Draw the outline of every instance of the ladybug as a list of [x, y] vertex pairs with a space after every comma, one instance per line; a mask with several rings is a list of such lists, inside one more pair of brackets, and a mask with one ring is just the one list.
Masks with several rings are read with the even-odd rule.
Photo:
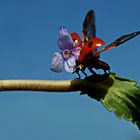
[[76, 61], [76, 68], [74, 72], [72, 73], [77, 73], [80, 79], [80, 77], [81, 77], [79, 73], [80, 70], [87, 78], [87, 73], [86, 75], [85, 70], [87, 67], [89, 71], [95, 76], [97, 76], [97, 73], [92, 69], [94, 68], [98, 70], [98, 69], [102, 69], [103, 70], [105, 74], [110, 70], [110, 68], [109, 64], [101, 60], [100, 59], [100, 54], [105, 51], [110, 49], [115, 48], [119, 45], [127, 41], [140, 34], [140, 31], [135, 32], [128, 34], [122, 36], [117, 39], [110, 44], [103, 48], [104, 49], [98, 50], [98, 48], [99, 48], [105, 44], [105, 42], [101, 39], [97, 37], [96, 36], [95, 16], [95, 14], [93, 10], [90, 10], [87, 14], [84, 20], [83, 24], [82, 35], [82, 40], [77, 33], [73, 32], [70, 34], [74, 42], [75, 46], [78, 45], [81, 49], [80, 54], [77, 60]]

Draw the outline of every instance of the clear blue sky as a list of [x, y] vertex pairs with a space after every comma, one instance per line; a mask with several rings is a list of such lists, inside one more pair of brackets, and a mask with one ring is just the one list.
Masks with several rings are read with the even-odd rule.
[[[59, 50], [56, 42], [58, 35], [59, 26], [65, 25], [71, 33], [73, 30], [81, 35], [82, 23], [86, 13], [90, 9], [94, 9], [96, 14], [96, 18], [97, 36], [103, 39], [107, 44], [109, 43], [121, 35], [135, 31], [140, 30], [140, 0], [134, 0], [73, 0], [69, 1], [63, 0], [56, 1], [50, 0], [1, 0], [0, 5], [0, 79], [64, 79], [73, 79], [77, 76], [65, 72], [58, 74], [50, 71], [50, 65], [53, 52]], [[0, 92], [0, 140], [112, 140], [133, 140], [133, 138], [139, 138], [139, 132], [137, 127], [130, 122], [123, 120], [118, 120], [113, 113], [108, 112], [102, 105], [96, 101], [91, 99], [85, 95], [81, 96], [77, 93], [58, 93], [58, 94], [38, 92]], [[134, 39], [122, 45], [118, 48], [104, 53], [100, 57], [111, 65], [111, 70], [119, 75], [127, 78], [136, 80], [140, 85], [140, 35]]]

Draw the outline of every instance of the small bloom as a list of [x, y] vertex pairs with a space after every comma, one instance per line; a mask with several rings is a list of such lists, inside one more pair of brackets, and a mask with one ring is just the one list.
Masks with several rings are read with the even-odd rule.
[[80, 52], [81, 47], [75, 46], [75, 43], [71, 37], [67, 30], [64, 26], [61, 26], [59, 32], [59, 36], [57, 42], [59, 47], [61, 51], [59, 52], [55, 52], [53, 55], [51, 66], [51, 70], [55, 72], [61, 72], [65, 69], [67, 72], [71, 73], [75, 71], [76, 64], [76, 60], [78, 59]]

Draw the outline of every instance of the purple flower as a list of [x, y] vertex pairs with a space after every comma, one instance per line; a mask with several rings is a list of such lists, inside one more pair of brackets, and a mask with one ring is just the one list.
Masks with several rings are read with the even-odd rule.
[[57, 42], [59, 47], [61, 51], [59, 52], [55, 52], [53, 55], [51, 66], [51, 70], [55, 72], [61, 72], [65, 69], [67, 72], [71, 73], [75, 71], [76, 64], [76, 60], [78, 59], [80, 52], [80, 47], [76, 46], [74, 46], [74, 42], [67, 30], [64, 26], [61, 26], [59, 32], [59, 36]]

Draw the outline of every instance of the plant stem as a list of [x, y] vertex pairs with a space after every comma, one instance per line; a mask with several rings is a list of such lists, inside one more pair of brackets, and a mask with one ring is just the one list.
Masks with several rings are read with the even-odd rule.
[[66, 80], [60, 81], [48, 80], [0, 80], [0, 91], [41, 91], [58, 92], [67, 92], [76, 91], [80, 91], [86, 86], [84, 86], [85, 84], [84, 80]]

